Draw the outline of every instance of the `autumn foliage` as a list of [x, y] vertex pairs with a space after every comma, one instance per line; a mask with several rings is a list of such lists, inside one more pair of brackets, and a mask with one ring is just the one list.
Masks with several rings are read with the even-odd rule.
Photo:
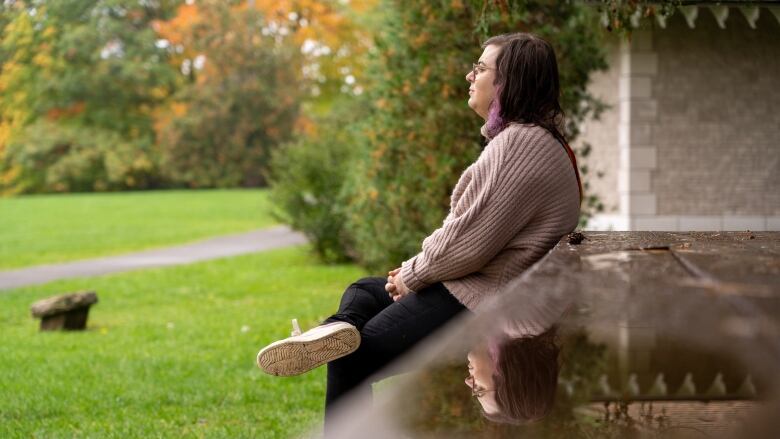
[[[153, 112], [171, 93], [175, 78], [162, 53], [155, 45], [156, 36], [148, 24], [166, 14], [166, 2], [158, 2], [158, 8], [146, 8], [137, 3], [88, 0], [60, 0], [55, 2], [5, 2], [2, 6], [0, 44], [0, 191], [8, 193], [87, 190], [104, 190], [153, 187], [159, 183], [154, 147]], [[119, 168], [112, 165], [115, 145], [121, 145], [123, 166]], [[96, 139], [103, 139], [100, 145], [95, 144]]]
[[[125, 0], [65, 0], [44, 3], [22, 0], [0, 4], [0, 191], [7, 193], [110, 190], [180, 186], [197, 187], [255, 186], [264, 184], [269, 152], [298, 133], [313, 131], [310, 115], [325, 111], [335, 95], [353, 92], [360, 65], [351, 61], [367, 49], [351, 18], [362, 6], [347, 9], [340, 2], [325, 0], [264, 1], [172, 0], [139, 3]], [[109, 170], [112, 159], [104, 153], [118, 144], [131, 151], [122, 158], [128, 165], [122, 175]], [[93, 170], [75, 183], [60, 180], [61, 173], [51, 169], [68, 167]], [[111, 140], [94, 145], [95, 138]], [[345, 84], [345, 76], [353, 76], [349, 84]]]

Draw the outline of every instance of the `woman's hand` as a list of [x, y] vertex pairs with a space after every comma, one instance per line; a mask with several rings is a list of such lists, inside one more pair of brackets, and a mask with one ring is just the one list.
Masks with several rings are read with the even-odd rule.
[[395, 301], [397, 301], [410, 292], [404, 283], [402, 278], [400, 274], [401, 269], [400, 267], [395, 269], [388, 272], [387, 284], [386, 284], [385, 288], [393, 299]]

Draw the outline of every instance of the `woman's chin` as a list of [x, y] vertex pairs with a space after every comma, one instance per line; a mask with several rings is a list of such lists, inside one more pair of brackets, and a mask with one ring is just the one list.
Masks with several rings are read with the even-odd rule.
[[469, 100], [468, 104], [469, 106], [477, 115], [481, 115], [477, 108], [476, 104], [470, 100]]

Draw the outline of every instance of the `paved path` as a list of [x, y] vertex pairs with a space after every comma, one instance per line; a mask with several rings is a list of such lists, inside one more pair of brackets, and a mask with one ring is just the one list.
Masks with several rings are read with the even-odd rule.
[[91, 259], [59, 264], [43, 265], [8, 271], [0, 271], [0, 290], [45, 283], [61, 279], [92, 276], [147, 268], [186, 264], [206, 260], [239, 255], [300, 244], [307, 242], [304, 236], [284, 226], [279, 226], [245, 233], [221, 236], [183, 245], [150, 250], [104, 258]]

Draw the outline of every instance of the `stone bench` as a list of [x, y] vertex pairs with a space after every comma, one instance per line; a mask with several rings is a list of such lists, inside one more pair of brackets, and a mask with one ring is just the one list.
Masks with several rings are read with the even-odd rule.
[[35, 302], [31, 307], [31, 312], [33, 317], [41, 319], [40, 328], [41, 331], [61, 330], [82, 330], [86, 328], [87, 319], [90, 306], [98, 302], [96, 293], [93, 291], [86, 291], [61, 295], [48, 298]]

